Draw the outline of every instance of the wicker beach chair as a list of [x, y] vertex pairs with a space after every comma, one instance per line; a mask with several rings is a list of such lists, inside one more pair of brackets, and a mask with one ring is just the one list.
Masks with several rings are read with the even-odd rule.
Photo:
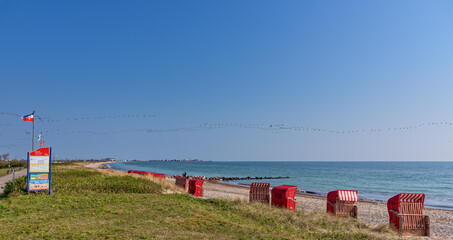
[[389, 221], [390, 227], [396, 230], [404, 236], [411, 235], [430, 236], [430, 223], [429, 216], [423, 214], [424, 202], [425, 198], [425, 194], [421, 193], [401, 193], [393, 197], [388, 200], [387, 204], [389, 216]]
[[156, 178], [161, 178], [165, 179], [166, 178], [166, 174], [157, 173], [151, 172], [148, 173], [152, 175]]
[[188, 179], [186, 177], [180, 176], [176, 176], [175, 180], [176, 178], [175, 185], [176, 185], [183, 188], [186, 193], [188, 189]]
[[164, 174], [156, 173], [152, 172], [140, 171], [133, 170], [129, 170], [128, 173], [133, 173], [142, 175], [146, 176], [147, 175], [151, 175], [157, 178], [166, 178], [166, 175]]
[[273, 188], [272, 188], [271, 192], [272, 194], [271, 205], [276, 206], [283, 207], [289, 210], [294, 211], [295, 211], [296, 207], [296, 205], [295, 194], [297, 190], [297, 186], [285, 185], [280, 185], [282, 186], [277, 186]]
[[143, 171], [129, 170], [128, 173], [133, 173], [143, 175], [147, 175], [150, 173]]
[[190, 179], [189, 182], [189, 186], [188, 193], [189, 193], [197, 197], [202, 197], [203, 195], [203, 187], [204, 179]]
[[354, 203], [358, 200], [357, 191], [353, 190], [335, 190], [337, 191], [332, 191], [328, 193], [327, 198], [327, 212], [332, 214], [336, 216], [348, 217], [352, 217], [357, 218], [357, 207]]
[[251, 202], [260, 202], [268, 204], [270, 203], [270, 195], [269, 197], [270, 184], [268, 183], [263, 183], [253, 182], [250, 187], [249, 200]]

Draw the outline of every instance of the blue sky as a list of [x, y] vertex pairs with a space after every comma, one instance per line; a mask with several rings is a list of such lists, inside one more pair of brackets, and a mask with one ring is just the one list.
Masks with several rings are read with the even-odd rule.
[[[453, 3], [449, 1], [148, 1], [0, 1], [0, 77], [2, 97], [0, 107], [0, 152], [10, 152], [12, 156], [23, 158], [30, 149], [31, 124], [11, 114], [26, 115], [35, 109], [43, 121], [36, 121], [36, 132], [43, 132], [45, 142], [61, 158], [175, 159], [194, 158], [209, 160], [453, 160], [453, 113], [451, 105], [453, 99]], [[410, 130], [400, 127], [419, 126]], [[97, 118], [118, 115], [122, 117]]]

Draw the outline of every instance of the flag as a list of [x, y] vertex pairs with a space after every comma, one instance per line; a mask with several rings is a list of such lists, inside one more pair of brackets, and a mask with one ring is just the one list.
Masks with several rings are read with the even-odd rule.
[[31, 114], [29, 114], [22, 117], [22, 120], [25, 121], [34, 121], [34, 117], [33, 113]]
[[40, 133], [38, 137], [38, 141], [41, 141], [42, 135], [42, 133]]
[[43, 141], [39, 144], [42, 146], [44, 146], [44, 141]]

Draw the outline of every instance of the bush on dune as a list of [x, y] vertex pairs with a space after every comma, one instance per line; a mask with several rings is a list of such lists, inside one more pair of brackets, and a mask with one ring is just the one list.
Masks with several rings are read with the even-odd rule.
[[[160, 193], [163, 191], [161, 185], [158, 184], [146, 179], [139, 178], [135, 178], [131, 176], [108, 176], [94, 170], [84, 169], [82, 167], [72, 164], [52, 164], [52, 193], [56, 194], [61, 193]], [[15, 195], [22, 195], [26, 194], [26, 188], [27, 180], [25, 175], [15, 180]], [[9, 182], [5, 185], [4, 192], [0, 197], [6, 197], [13, 193], [13, 187], [12, 182]], [[45, 192], [33, 192], [33, 194], [42, 194]]]
[[161, 193], [163, 188], [159, 185], [148, 180], [136, 178], [129, 176], [107, 176], [97, 171], [83, 170], [74, 169], [60, 172], [56, 171], [52, 177], [54, 193]]
[[13, 182], [11, 181], [7, 182], [4, 187], [3, 193], [0, 196], [0, 198], [4, 198], [7, 197], [14, 192], [16, 195], [21, 195], [26, 194], [27, 188], [27, 180], [26, 176], [21, 176], [23, 177], [16, 178], [14, 184], [14, 191], [13, 190]]

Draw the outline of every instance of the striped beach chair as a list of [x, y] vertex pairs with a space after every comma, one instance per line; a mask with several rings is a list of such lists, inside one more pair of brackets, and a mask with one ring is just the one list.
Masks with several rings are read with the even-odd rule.
[[188, 179], [186, 177], [180, 176], [176, 176], [175, 181], [175, 185], [176, 185], [183, 188], [186, 193], [188, 189]]
[[270, 185], [269, 183], [265, 183], [253, 182], [250, 187], [249, 200], [251, 202], [260, 202], [268, 204], [270, 203], [270, 199], [269, 195]]
[[429, 216], [423, 214], [424, 202], [425, 198], [425, 194], [421, 193], [401, 193], [387, 200], [387, 204], [389, 216], [389, 221], [390, 227], [394, 229], [404, 236], [411, 235], [430, 236], [430, 225]]
[[348, 216], [352, 217], [357, 218], [357, 207], [355, 204], [356, 201], [358, 201], [357, 190], [335, 190], [337, 191], [332, 191], [328, 193], [327, 198], [327, 212], [332, 214], [336, 216], [348, 217]]

